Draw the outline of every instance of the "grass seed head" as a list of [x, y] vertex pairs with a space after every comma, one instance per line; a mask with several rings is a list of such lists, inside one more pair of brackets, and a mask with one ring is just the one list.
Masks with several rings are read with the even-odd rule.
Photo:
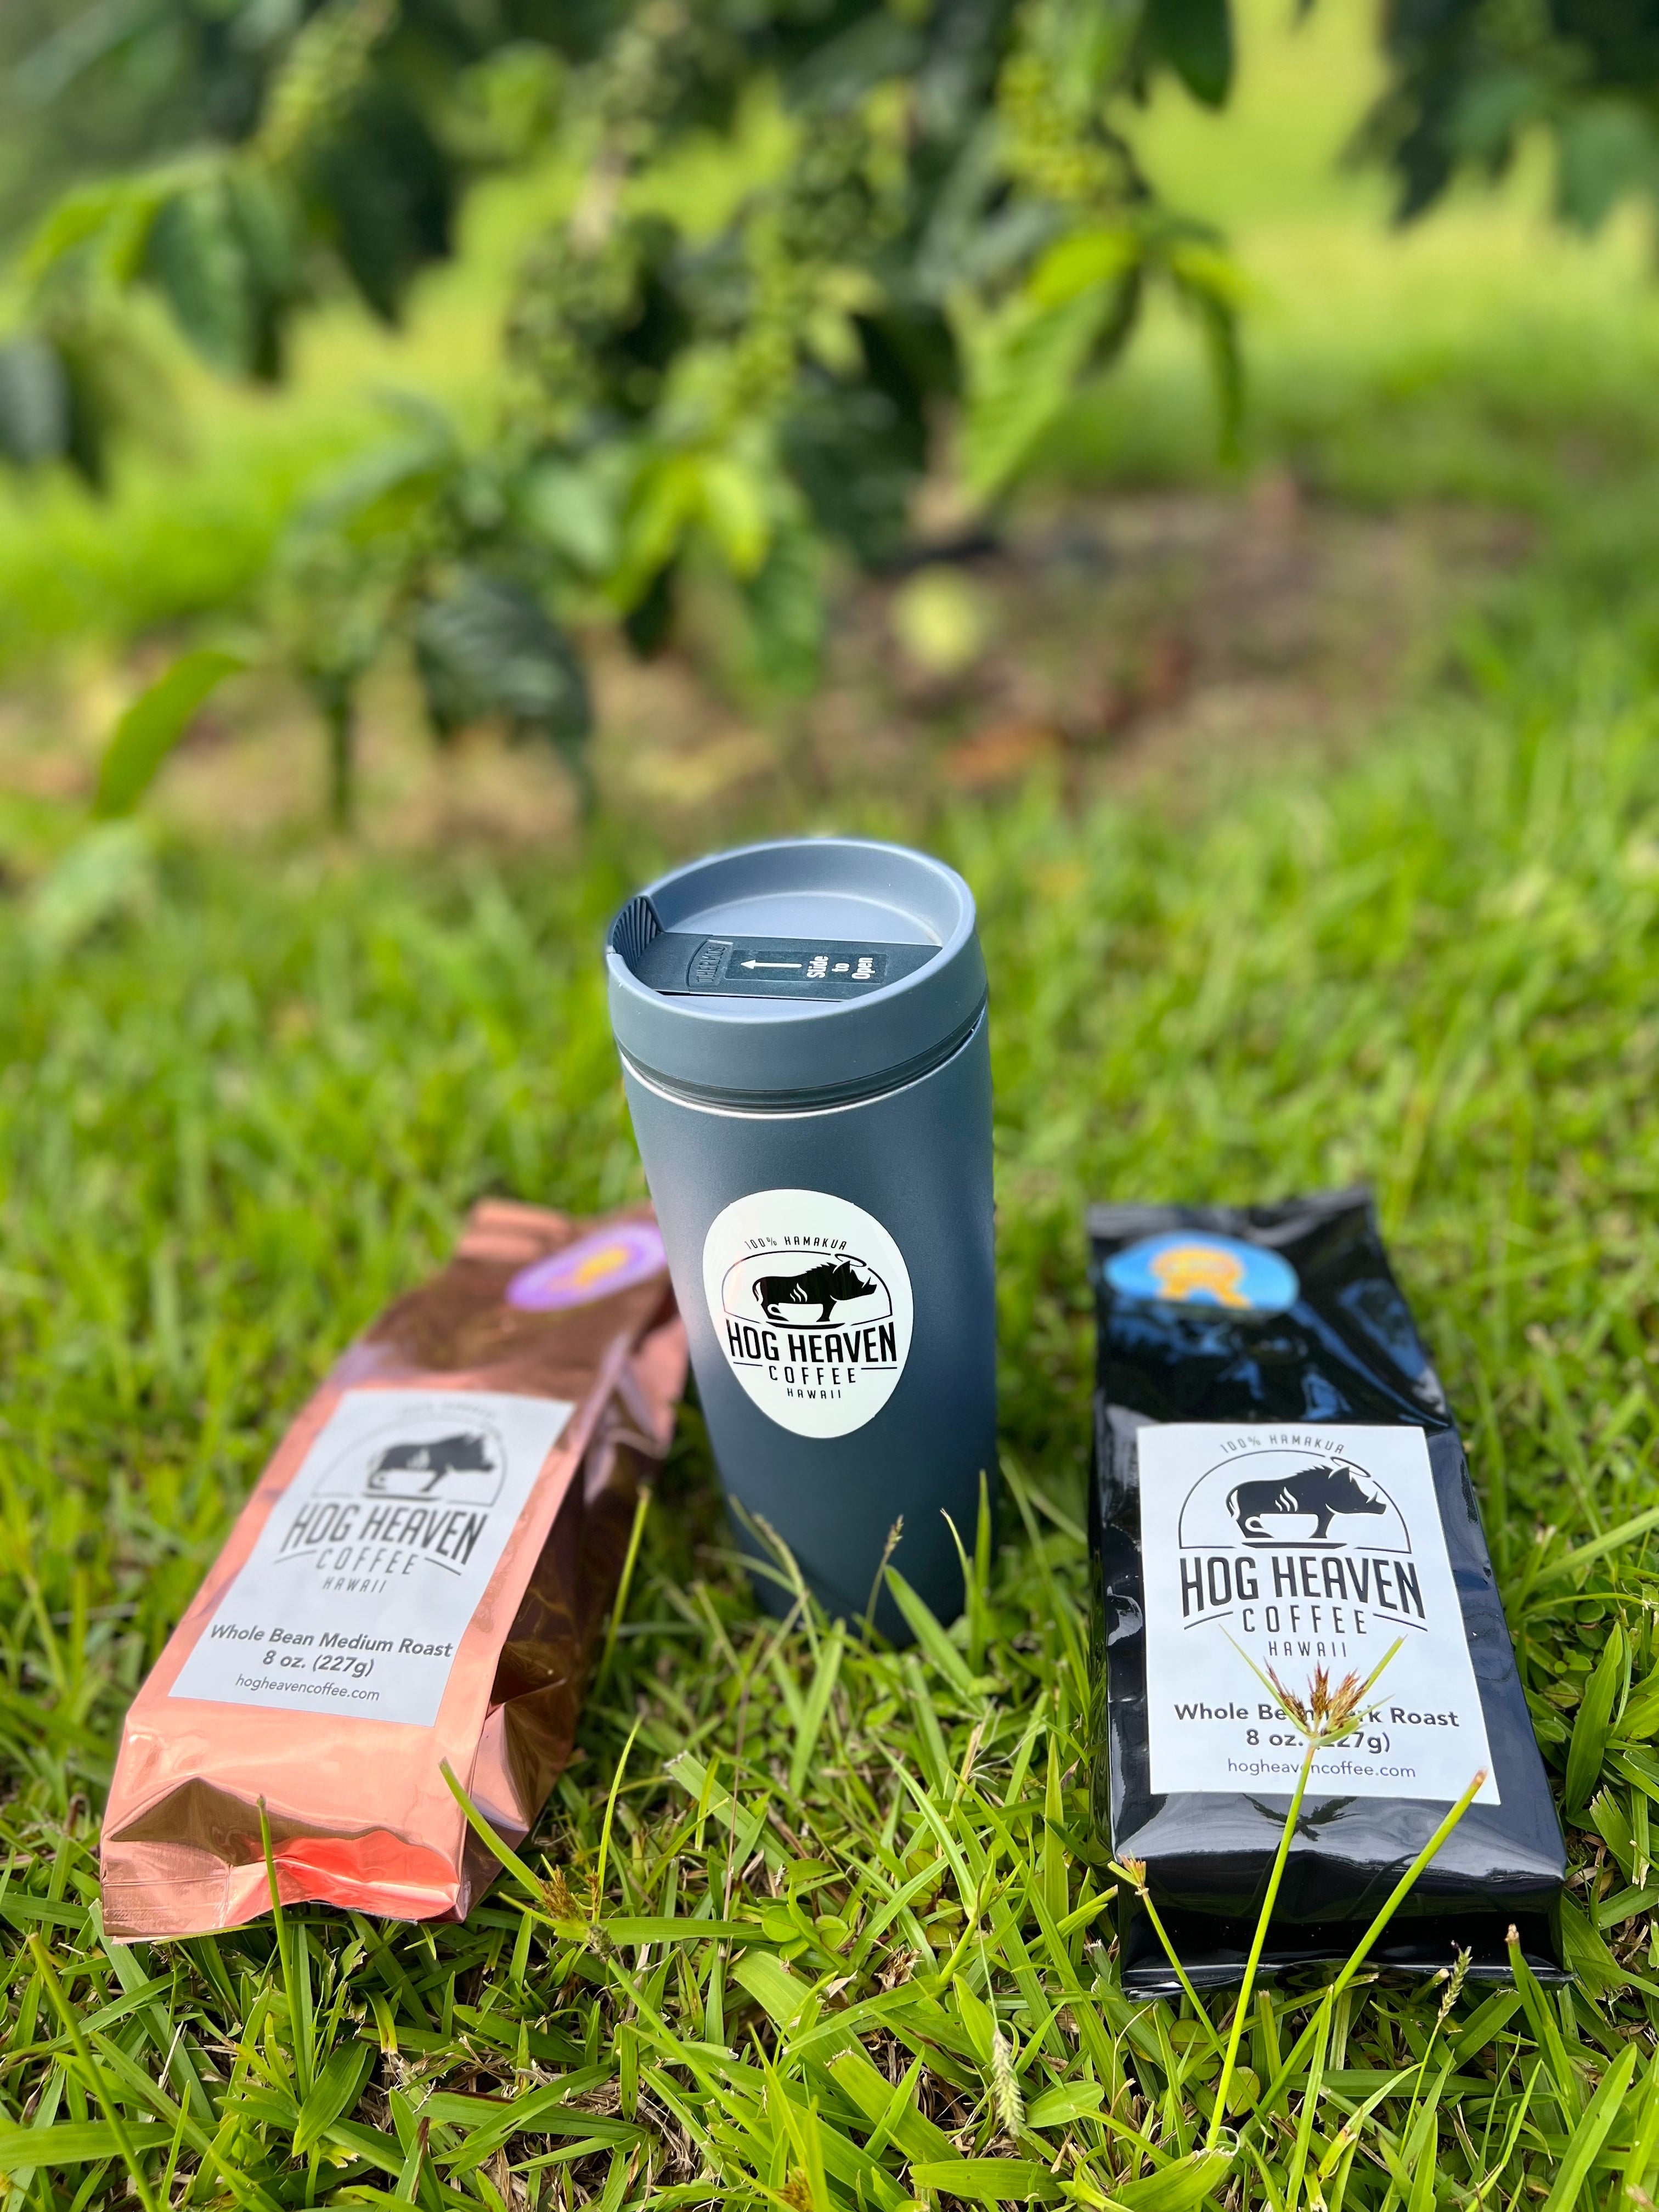
[[1473, 1952], [1468, 1948], [1460, 1948], [1456, 1954], [1455, 1963], [1447, 1978], [1447, 1984], [1438, 2010], [1438, 2022], [1443, 2024], [1460, 1996], [1469, 1972]]
[[1011, 2139], [1024, 2130], [1025, 2111], [1023, 2095], [1014, 2066], [1012, 2047], [999, 2026], [992, 2032], [991, 2067], [993, 2096], [999, 2119], [1004, 2131]]
[[1284, 1710], [1304, 1735], [1323, 1740], [1334, 1740], [1347, 1732], [1362, 1713], [1366, 1680], [1351, 1671], [1333, 1686], [1328, 1668], [1321, 1665], [1313, 1671], [1305, 1698], [1292, 1692], [1270, 1667], [1267, 1671], [1268, 1679]]
[[544, 1881], [544, 1894], [548, 1911], [555, 1920], [569, 1922], [580, 1921], [587, 1917], [578, 1905], [563, 1869], [556, 1868]]
[[1303, 1700], [1287, 1687], [1273, 1668], [1267, 1668], [1267, 1677], [1274, 1692], [1287, 1716], [1293, 1719], [1297, 1726], [1305, 1731], [1310, 1728], [1310, 1717], [1308, 1710]]

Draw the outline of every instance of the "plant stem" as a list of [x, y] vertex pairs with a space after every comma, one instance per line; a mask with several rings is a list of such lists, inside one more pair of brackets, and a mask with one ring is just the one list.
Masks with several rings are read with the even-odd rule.
[[1253, 2120], [1265, 2112], [1289, 2080], [1302, 2055], [1313, 2039], [1322, 2014], [1333, 2005], [1359, 1970], [1370, 1949], [1428, 1863], [1433, 1859], [1467, 1809], [1486, 1778], [1484, 1770], [1477, 1773], [1406, 1870], [1365, 1931], [1334, 1981], [1326, 1990], [1318, 2008], [1281, 2065], [1271, 2085], [1259, 2100]]
[[1148, 1891], [1143, 1889], [1140, 1893], [1140, 1902], [1191, 2005], [1198, 2021], [1202, 2027], [1213, 2050], [1220, 2050], [1220, 2039], [1207, 2013], [1178, 1957]]
[[343, 681], [328, 684], [323, 697], [323, 714], [327, 733], [331, 818], [336, 832], [343, 836], [350, 834], [355, 815], [355, 750], [356, 712], [351, 686]]
[[1231, 2027], [1224, 2065], [1205, 2145], [1206, 2150], [1214, 2148], [1223, 2124], [1243, 2027], [1300, 1808], [1321, 1738], [1310, 1735], [1291, 1802], [1254, 1936]]
[[1133, 1869], [1113, 1861], [1109, 1869], [1118, 1881], [1133, 1891], [1146, 1915], [1178, 1980], [1207, 2037], [1212, 2049], [1219, 2051], [1221, 2041], [1182, 1963], [1152, 1901], [1145, 1878], [1138, 1878]]

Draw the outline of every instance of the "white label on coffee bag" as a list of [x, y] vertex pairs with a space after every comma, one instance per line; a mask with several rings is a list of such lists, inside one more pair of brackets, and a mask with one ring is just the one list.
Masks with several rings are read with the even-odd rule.
[[1310, 1787], [1312, 1795], [1455, 1801], [1480, 1769], [1488, 1775], [1476, 1802], [1498, 1803], [1485, 1724], [1443, 1529], [1424, 1431], [1413, 1426], [1152, 1424], [1138, 1432], [1146, 1626], [1147, 1718], [1152, 1792], [1291, 1793], [1306, 1747], [1251, 1665], [1306, 1703], [1315, 1670], [1323, 1668], [1333, 1687], [1351, 1674], [1363, 1680], [1399, 1644], [1364, 1702], [1367, 1717], [1346, 1738], [1317, 1753]]
[[507, 1393], [356, 1389], [345, 1393], [313, 1443], [173, 1683], [172, 1696], [422, 1725], [434, 1721], [458, 1648], [542, 1468], [574, 1411], [568, 1402]]
[[847, 1200], [811, 1190], [779, 1189], [754, 1193], [727, 1206], [710, 1225], [705, 1242], [702, 1273], [708, 1309], [721, 1350], [745, 1394], [773, 1420], [799, 1436], [822, 1438], [844, 1436], [863, 1426], [887, 1403], [905, 1367], [912, 1339], [913, 1304], [908, 1273], [896, 1241], [875, 1218]]

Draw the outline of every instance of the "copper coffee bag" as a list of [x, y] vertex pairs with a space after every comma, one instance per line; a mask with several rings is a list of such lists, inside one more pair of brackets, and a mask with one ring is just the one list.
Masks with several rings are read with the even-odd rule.
[[528, 1832], [570, 1750], [587, 1670], [627, 1547], [640, 1472], [665, 1450], [685, 1370], [685, 1346], [653, 1218], [643, 1209], [584, 1224], [542, 1209], [493, 1200], [476, 1207], [449, 1267], [395, 1304], [348, 1351], [283, 1438], [213, 1568], [127, 1715], [102, 1837], [104, 1924], [112, 1936], [159, 1938], [222, 1929], [259, 1916], [271, 1903], [259, 1818], [264, 1803], [283, 1903], [317, 1900], [399, 1918], [460, 1917], [496, 1870], [443, 1778], [445, 1764], [507, 1843]]

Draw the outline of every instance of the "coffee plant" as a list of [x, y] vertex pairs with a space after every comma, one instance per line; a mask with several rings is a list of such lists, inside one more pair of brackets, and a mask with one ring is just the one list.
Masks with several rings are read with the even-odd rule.
[[1592, 230], [1623, 200], [1634, 197], [1659, 204], [1659, 0], [1387, 0], [1381, 28], [1390, 79], [1365, 125], [1361, 145], [1392, 166], [1400, 182], [1400, 212], [1409, 218], [1432, 205], [1459, 171], [1504, 174], [1525, 136], [1542, 131], [1554, 145], [1557, 209], [1565, 221]]
[[476, 447], [427, 408], [298, 518], [274, 565], [268, 608], [330, 731], [337, 813], [350, 807], [353, 702], [361, 678], [394, 637], [411, 649], [439, 737], [487, 714], [576, 751], [588, 710], [571, 629], [613, 619], [647, 652], [669, 635], [684, 575], [711, 563], [731, 580], [759, 680], [804, 686], [817, 668], [827, 559], [879, 566], [905, 551], [918, 488], [949, 446], [963, 526], [981, 527], [1079, 384], [1121, 349], [1155, 287], [1188, 308], [1214, 365], [1224, 424], [1238, 407], [1233, 281], [1216, 237], [1160, 200], [1134, 158], [1134, 108], [1161, 72], [1209, 105], [1225, 99], [1233, 61], [1226, 0], [131, 0], [126, 9], [85, 9], [15, 72], [49, 106], [121, 78], [177, 151], [61, 193], [20, 257], [27, 314], [0, 350], [0, 449], [21, 465], [64, 462], [97, 483], [123, 410], [124, 301], [138, 288], [159, 295], [192, 346], [227, 373], [280, 377], [286, 333], [305, 303], [343, 285], [390, 318], [418, 267], [447, 250], [454, 209], [469, 180], [493, 163], [550, 157], [568, 183], [564, 212], [527, 256], [505, 331], [498, 419]]

